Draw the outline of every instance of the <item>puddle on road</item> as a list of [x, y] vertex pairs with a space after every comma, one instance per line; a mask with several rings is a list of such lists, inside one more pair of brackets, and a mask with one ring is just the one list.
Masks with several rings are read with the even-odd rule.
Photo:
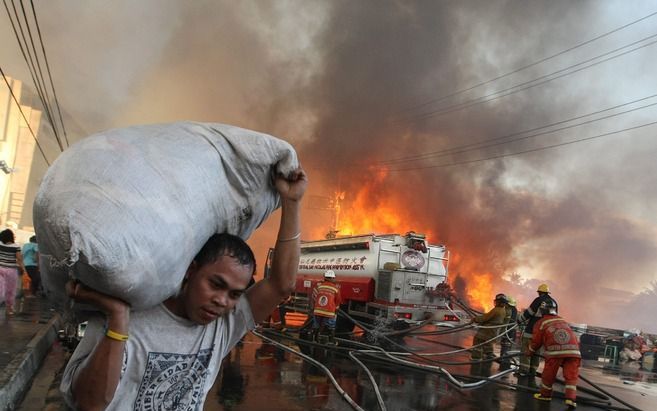
[[[207, 398], [204, 411], [309, 410], [336, 411], [353, 409], [335, 388], [323, 371], [294, 355], [262, 341], [253, 335], [248, 335], [240, 347], [236, 347], [226, 359], [219, 377]], [[536, 402], [529, 392], [513, 390], [509, 387], [517, 382], [514, 376], [503, 377], [502, 381], [510, 385], [489, 384], [470, 390], [459, 390], [449, 383], [445, 377], [360, 357], [372, 373], [388, 410], [450, 410], [459, 411], [492, 410], [550, 410], [550, 404]], [[317, 348], [312, 356], [327, 366], [345, 393], [365, 410], [379, 410], [378, 401], [367, 374], [350, 358]], [[590, 362], [585, 374], [603, 385], [616, 387], [615, 395], [624, 395], [625, 401], [634, 400], [633, 395], [644, 395], [639, 389], [657, 391], [654, 374], [636, 370], [634, 366], [603, 370], [602, 363]], [[431, 339], [406, 338], [405, 342], [410, 346], [435, 352], [454, 351], [456, 346], [469, 346], [472, 335], [441, 336], [441, 346]], [[498, 371], [497, 363], [489, 366], [453, 365], [448, 367], [451, 373], [462, 375], [489, 375]], [[469, 361], [469, 355], [465, 352], [447, 356], [448, 361]], [[551, 409], [563, 410], [563, 403], [555, 398]], [[601, 409], [580, 404], [578, 410]], [[624, 379], [635, 383], [630, 387], [620, 381]], [[651, 405], [651, 397], [641, 398]], [[297, 349], [293, 342], [285, 342]], [[556, 385], [557, 391], [564, 389]], [[657, 409], [656, 401], [655, 407], [642, 409]]]

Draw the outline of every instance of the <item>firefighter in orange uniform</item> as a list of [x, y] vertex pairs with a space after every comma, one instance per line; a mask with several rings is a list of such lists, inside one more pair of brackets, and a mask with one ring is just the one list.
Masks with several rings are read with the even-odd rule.
[[571, 409], [576, 408], [576, 392], [581, 356], [577, 337], [565, 320], [557, 315], [557, 305], [549, 300], [541, 304], [542, 317], [534, 326], [528, 354], [533, 356], [543, 345], [545, 361], [540, 390], [534, 397], [539, 400], [550, 401], [552, 397], [552, 387], [559, 367], [563, 367], [563, 375], [565, 382], [565, 403]]
[[340, 289], [340, 285], [336, 283], [336, 277], [335, 272], [331, 270], [327, 270], [324, 275], [324, 281], [319, 282], [313, 290], [312, 295], [313, 333], [313, 337], [314, 341], [318, 341], [320, 333], [323, 333], [327, 327], [329, 331], [329, 342], [334, 343], [336, 320], [336, 313], [341, 303]]

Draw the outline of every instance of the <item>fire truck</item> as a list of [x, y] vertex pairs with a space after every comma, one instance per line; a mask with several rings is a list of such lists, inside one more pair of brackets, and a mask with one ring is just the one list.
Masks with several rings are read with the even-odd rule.
[[[425, 235], [409, 232], [404, 235], [394, 234], [382, 235], [368, 234], [313, 241], [303, 241], [295, 290], [287, 307], [288, 311], [309, 313], [309, 299], [316, 284], [321, 281], [326, 270], [333, 270], [341, 287], [342, 304], [341, 309], [354, 319], [371, 324], [381, 324], [395, 327], [406, 324], [414, 324], [429, 319], [438, 322], [444, 321], [457, 323], [466, 319], [466, 314], [451, 307], [449, 287], [446, 283], [448, 271], [449, 252], [444, 245], [429, 245]], [[343, 316], [338, 316], [337, 329], [343, 331], [353, 329], [354, 323]]]

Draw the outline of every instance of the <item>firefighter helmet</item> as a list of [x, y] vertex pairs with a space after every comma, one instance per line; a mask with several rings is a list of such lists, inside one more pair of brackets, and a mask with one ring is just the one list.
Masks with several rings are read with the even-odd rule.
[[547, 284], [543, 283], [544, 284], [540, 284], [537, 289], [537, 292], [550, 293], [549, 288]]
[[507, 296], [507, 303], [510, 307], [511, 306], [515, 307], [517, 303], [515, 299], [511, 296]]
[[495, 300], [496, 302], [498, 301], [506, 303], [508, 301], [506, 295], [501, 293], [495, 296]]
[[335, 279], [336, 277], [335, 272], [332, 270], [327, 270], [324, 274], [324, 278], [326, 278]]
[[557, 306], [555, 301], [551, 299], [549, 299], [546, 301], [541, 302], [540, 307], [541, 314], [544, 315], [546, 314], [557, 315]]

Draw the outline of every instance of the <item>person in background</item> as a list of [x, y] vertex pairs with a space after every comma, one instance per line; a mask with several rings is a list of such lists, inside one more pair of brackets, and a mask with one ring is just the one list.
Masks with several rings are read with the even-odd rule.
[[0, 234], [0, 292], [4, 295], [6, 307], [6, 316], [12, 316], [15, 314], [14, 307], [17, 289], [18, 280], [22, 274], [27, 274], [24, 265], [20, 246], [15, 243], [15, 237], [12, 229], [5, 229]]
[[271, 263], [271, 275], [248, 287], [256, 268], [255, 256], [249, 246], [239, 237], [226, 233], [212, 235], [190, 263], [178, 292], [155, 307], [134, 312], [126, 302], [91, 289], [78, 282], [70, 281], [66, 286], [67, 294], [76, 301], [94, 305], [104, 314], [89, 320], [84, 336], [69, 361], [63, 374], [60, 388], [68, 405], [76, 409], [117, 411], [129, 409], [201, 410], [218, 374], [222, 360], [246, 333], [268, 317], [280, 301], [294, 290], [300, 254], [300, 204], [307, 185], [306, 173], [300, 168], [286, 176], [278, 175], [275, 180], [282, 210], [274, 257]]
[[[548, 284], [540, 284], [537, 289], [538, 296], [532, 302], [528, 308], [524, 310], [517, 320], [518, 324], [526, 324], [522, 336], [521, 346], [520, 369], [517, 375], [523, 377], [534, 377], [540, 362], [540, 357], [537, 355], [527, 356], [528, 348], [532, 338], [532, 334], [534, 326], [541, 317], [539, 309], [542, 303], [553, 302], [558, 313], [558, 304], [550, 295]], [[530, 381], [532, 384], [533, 378]]]
[[535, 355], [540, 347], [544, 347], [545, 365], [542, 374], [540, 392], [535, 394], [533, 398], [544, 401], [550, 401], [552, 397], [552, 385], [561, 366], [565, 385], [565, 404], [571, 409], [576, 408], [576, 394], [578, 377], [581, 360], [578, 338], [565, 320], [557, 315], [557, 304], [553, 301], [544, 301], [539, 309], [541, 317], [534, 326], [531, 341], [529, 345], [527, 355]]
[[31, 281], [31, 287], [30, 291], [33, 296], [42, 296], [41, 283], [41, 279], [38, 264], [39, 256], [36, 235], [29, 238], [29, 242], [23, 245], [22, 250], [23, 260], [25, 268]]
[[336, 276], [334, 270], [327, 270], [324, 275], [324, 281], [320, 281], [315, 287], [312, 292], [312, 305], [311, 309], [313, 316], [313, 340], [317, 342], [320, 336], [327, 327], [329, 331], [329, 342], [334, 343], [336, 320], [336, 313], [341, 303], [340, 285], [336, 283]]
[[[516, 337], [516, 323], [518, 312], [516, 306], [516, 299], [507, 295], [507, 301], [505, 309], [506, 312], [505, 321], [508, 325], [505, 329], [505, 335], [500, 339], [501, 347], [500, 356], [502, 357], [506, 356], [513, 345]], [[501, 360], [502, 369], [509, 369], [511, 363], [510, 358]]]
[[505, 294], [496, 294], [494, 302], [495, 306], [487, 313], [474, 317], [470, 323], [486, 326], [486, 328], [479, 328], [472, 341], [473, 348], [471, 352], [471, 360], [479, 360], [483, 358], [494, 358], [493, 342], [499, 332], [499, 328], [493, 327], [505, 324], [506, 310], [505, 306], [507, 301]]

